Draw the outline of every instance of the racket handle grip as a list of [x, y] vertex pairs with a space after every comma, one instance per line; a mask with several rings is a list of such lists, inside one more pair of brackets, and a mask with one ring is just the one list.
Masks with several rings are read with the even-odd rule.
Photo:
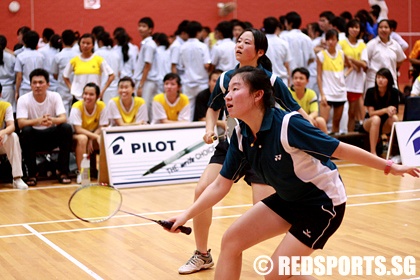
[[[168, 221], [164, 220], [159, 220], [158, 223], [163, 227], [167, 229], [171, 229], [173, 225], [173, 222]], [[176, 229], [178, 229], [183, 233], [187, 235], [190, 235], [192, 231], [193, 230], [189, 227], [181, 226]]]

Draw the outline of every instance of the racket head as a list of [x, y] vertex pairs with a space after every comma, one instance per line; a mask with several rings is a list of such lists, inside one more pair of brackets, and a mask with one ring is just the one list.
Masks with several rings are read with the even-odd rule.
[[72, 194], [68, 202], [68, 206], [72, 214], [77, 218], [85, 222], [94, 223], [102, 222], [108, 220], [118, 212], [122, 204], [122, 196], [119, 190], [112, 186], [99, 184], [91, 184], [89, 185], [80, 187]]

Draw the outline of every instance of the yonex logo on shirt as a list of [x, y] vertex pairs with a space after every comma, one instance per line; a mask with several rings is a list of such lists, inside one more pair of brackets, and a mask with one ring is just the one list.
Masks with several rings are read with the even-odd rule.
[[275, 155], [275, 161], [280, 161], [282, 157], [282, 156], [280, 153], [279, 155]]

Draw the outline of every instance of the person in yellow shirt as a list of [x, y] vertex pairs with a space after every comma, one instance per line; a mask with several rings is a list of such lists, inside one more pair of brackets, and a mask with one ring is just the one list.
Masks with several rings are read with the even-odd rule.
[[[13, 182], [13, 188], [20, 189], [27, 189], [28, 185], [20, 178], [23, 176], [22, 167], [22, 154], [20, 145], [19, 138], [15, 132], [15, 128], [13, 114], [13, 110], [11, 104], [8, 102], [0, 100], [0, 154], [6, 154], [12, 168]], [[0, 83], [0, 98], [2, 91], [2, 86]]]
[[108, 113], [108, 117], [111, 121], [111, 125], [116, 126], [121, 126], [142, 125], [148, 123], [148, 113], [147, 106], [145, 100], [141, 97], [135, 96], [134, 92], [135, 88], [135, 83], [131, 78], [126, 76], [120, 79], [118, 85], [118, 90], [119, 96], [112, 98], [108, 103], [107, 109]]
[[309, 81], [310, 72], [304, 67], [300, 67], [293, 70], [292, 75], [292, 85], [289, 89], [293, 97], [296, 101], [301, 107], [309, 116], [309, 120], [314, 126], [318, 128], [325, 133], [328, 133], [325, 119], [319, 116], [318, 107], [318, 99], [315, 91], [306, 87]]
[[[100, 92], [99, 86], [94, 83], [87, 83], [83, 89], [82, 99], [74, 103], [70, 113], [70, 122], [73, 126], [75, 131], [73, 138], [76, 143], [76, 153], [75, 151], [77, 165], [79, 172], [81, 169], [81, 162], [85, 153], [90, 154], [94, 153], [94, 151], [99, 150], [101, 128], [108, 125], [108, 121], [105, 109], [105, 103], [99, 100]], [[81, 183], [80, 171], [77, 177], [77, 183]]]
[[190, 112], [190, 106], [188, 96], [180, 92], [181, 88], [181, 80], [178, 74], [172, 73], [168, 73], [164, 78], [164, 93], [157, 94], [153, 99], [152, 108], [152, 124], [162, 123], [183, 122], [189, 122], [191, 113]]

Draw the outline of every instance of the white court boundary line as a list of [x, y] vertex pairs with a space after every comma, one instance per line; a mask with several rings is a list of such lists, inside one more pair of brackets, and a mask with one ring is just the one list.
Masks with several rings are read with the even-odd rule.
[[[77, 219], [65, 220], [18, 224], [0, 225], [0, 228], [16, 226], [22, 226], [30, 232], [26, 234], [17, 234], [0, 236], [0, 239], [35, 235], [37, 237], [53, 249], [93, 278], [97, 280], [104, 280], [94, 272], [44, 236], [44, 235], [53, 234], [98, 230], [133, 227], [140, 226], [156, 225], [155, 223], [149, 222], [145, 223], [113, 226], [107, 226], [101, 227], [66, 230], [43, 232], [38, 232], [29, 225], [51, 224], [53, 223], [80, 221]], [[420, 201], [420, 198], [412, 198], [410, 199], [404, 199], [384, 201], [369, 202], [363, 203], [349, 204], [345, 205], [349, 207], [354, 207], [387, 204], [407, 202]], [[395, 194], [404, 193], [411, 193], [420, 192], [420, 189], [415, 189], [411, 190], [406, 190], [360, 194], [348, 195], [348, 198], [355, 197], [363, 197]], [[215, 209], [225, 209], [236, 208], [251, 207], [253, 204], [240, 204], [242, 205], [220, 206], [212, 207]], [[141, 215], [152, 215], [156, 214], [158, 215], [181, 212], [184, 210], [171, 210], [173, 211], [154, 212], [143, 214]], [[234, 215], [216, 216], [212, 217], [213, 220], [224, 219], [237, 218], [241, 216], [241, 214]], [[131, 215], [118, 215], [113, 218], [131, 217]], [[406, 279], [409, 280], [420, 280], [419, 278]], [[55, 188], [53, 187], [44, 187], [47, 188]]]
[[45, 237], [30, 226], [28, 225], [23, 225], [27, 230], [31, 232], [45, 243], [67, 259], [74, 264], [80, 268], [95, 279], [99, 280], [103, 280], [103, 278], [98, 275], [91, 270], [62, 249], [58, 246]]

